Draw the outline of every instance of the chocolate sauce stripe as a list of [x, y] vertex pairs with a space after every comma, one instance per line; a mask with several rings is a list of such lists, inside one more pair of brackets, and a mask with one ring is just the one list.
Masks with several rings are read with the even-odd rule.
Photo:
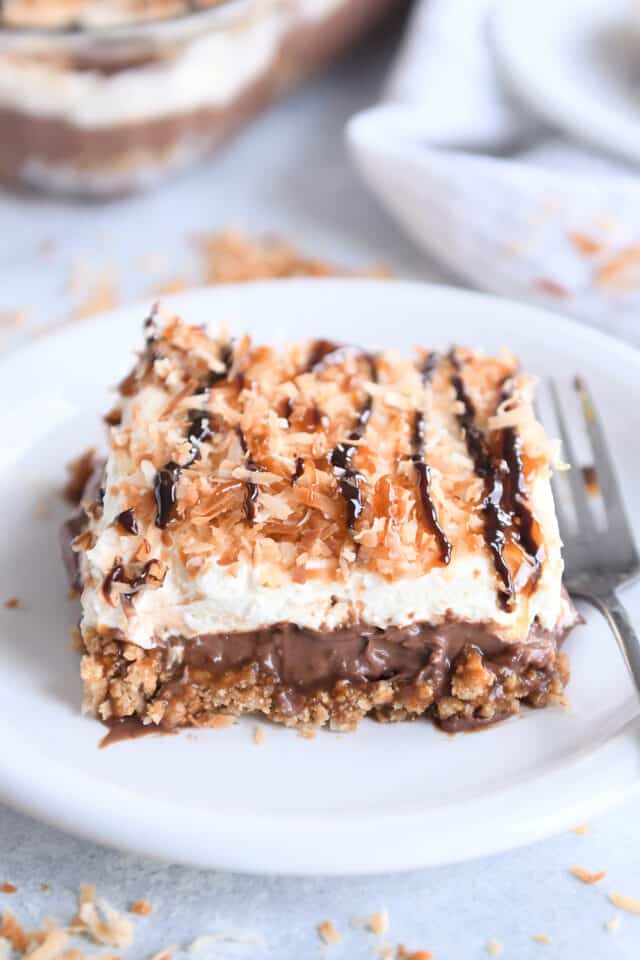
[[[493, 557], [494, 565], [503, 587], [499, 595], [504, 608], [511, 609], [515, 599], [515, 589], [510, 571], [504, 557], [504, 549], [508, 542], [517, 542], [533, 565], [533, 576], [536, 580], [539, 576], [543, 545], [536, 542], [534, 534], [535, 519], [527, 505], [520, 448], [520, 438], [515, 428], [507, 428], [500, 431], [501, 456], [500, 461], [493, 455], [484, 431], [477, 425], [475, 407], [467, 391], [462, 374], [463, 366], [453, 349], [448, 356], [454, 371], [451, 380], [457, 402], [463, 406], [463, 412], [455, 414], [463, 431], [468, 452], [473, 462], [475, 474], [484, 481], [484, 495], [483, 508], [485, 541]], [[503, 390], [499, 396], [498, 407], [509, 397]]]
[[[352, 465], [352, 460], [357, 450], [356, 441], [361, 440], [365, 433], [373, 408], [373, 397], [368, 393], [365, 401], [356, 412], [355, 424], [346, 442], [341, 442], [336, 445], [331, 452], [328, 459], [334, 470], [334, 475], [338, 481], [338, 488], [346, 504], [347, 514], [347, 528], [353, 529], [362, 512], [364, 507], [360, 485], [361, 477]], [[377, 357], [369, 354], [364, 354], [370, 369], [370, 378], [372, 382], [377, 383]]]
[[[425, 417], [423, 410], [415, 409], [414, 414], [412, 433], [413, 461], [417, 476], [418, 493], [425, 522], [437, 541], [442, 564], [447, 565], [451, 559], [451, 545], [439, 521], [438, 514], [431, 492], [431, 472], [430, 467], [425, 457], [425, 432], [426, 428]], [[439, 362], [439, 355], [433, 351], [421, 366], [419, 370], [423, 386], [427, 388], [431, 383]]]
[[[519, 543], [532, 562], [533, 567], [531, 579], [535, 585], [541, 573], [541, 565], [544, 555], [544, 543], [536, 538], [535, 531], [537, 523], [529, 506], [522, 459], [521, 438], [515, 427], [506, 427], [501, 431], [502, 457], [507, 465], [507, 476], [508, 480], [505, 484], [502, 507], [516, 519]], [[508, 378], [504, 383], [498, 404], [498, 408], [513, 397], [512, 378]]]
[[[245, 485], [246, 492], [243, 503], [243, 509], [246, 518], [249, 524], [253, 524], [256, 514], [256, 507], [259, 491], [258, 485], [251, 481], [247, 481]], [[258, 471], [262, 468], [253, 458], [246, 439], [243, 430], [238, 426], [236, 430], [245, 459], [245, 465], [248, 470], [253, 471]]]
[[[180, 464], [172, 460], [168, 462], [157, 472], [154, 482], [154, 496], [156, 504], [156, 525], [163, 530], [174, 517], [177, 500], [177, 488], [182, 470], [191, 466], [201, 454], [196, 442], [205, 442], [212, 434], [212, 417], [206, 410], [190, 409], [188, 413], [188, 422], [186, 436], [191, 445], [190, 453], [186, 461]], [[195, 396], [207, 393], [211, 387], [227, 378], [233, 364], [233, 350], [230, 343], [221, 348], [220, 359], [224, 366], [224, 371], [209, 371], [196, 391]], [[145, 332], [147, 332], [146, 347], [147, 353], [154, 348], [157, 337], [155, 322], [156, 316], [155, 308], [145, 322]]]

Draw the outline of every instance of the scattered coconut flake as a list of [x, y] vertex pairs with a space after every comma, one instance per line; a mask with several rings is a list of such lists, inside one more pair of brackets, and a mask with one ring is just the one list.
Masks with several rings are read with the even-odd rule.
[[640, 900], [617, 892], [608, 893], [608, 900], [615, 906], [623, 911], [635, 914], [640, 914]]
[[599, 253], [603, 250], [603, 244], [599, 241], [590, 236], [579, 231], [569, 232], [569, 240], [580, 254], [587, 256], [593, 256]]
[[[318, 258], [306, 256], [288, 243], [274, 236], [251, 238], [232, 228], [221, 232], [199, 234], [193, 238], [200, 257], [203, 282], [213, 284], [299, 276], [323, 277], [352, 275], [357, 273]], [[375, 268], [359, 274], [367, 276], [389, 276], [389, 271], [382, 268]]]
[[494, 939], [491, 939], [486, 942], [485, 947], [487, 953], [491, 956], [497, 957], [502, 955], [504, 951], [504, 947], [502, 943]]
[[23, 953], [27, 948], [29, 941], [28, 935], [15, 916], [11, 913], [7, 911], [2, 914], [2, 922], [0, 926], [0, 938], [5, 938], [10, 942], [14, 950]]
[[591, 885], [596, 883], [603, 879], [606, 875], [606, 871], [593, 872], [579, 866], [572, 866], [570, 869], [570, 873], [582, 882], [586, 884]]
[[381, 936], [388, 932], [390, 924], [388, 912], [386, 909], [382, 909], [371, 914], [367, 919], [366, 928], [377, 936]]
[[317, 732], [313, 730], [300, 729], [298, 735], [304, 739], [310, 740], [314, 740], [317, 736]]
[[328, 946], [336, 945], [341, 942], [342, 936], [331, 921], [325, 921], [318, 925], [318, 933], [322, 941]]
[[62, 951], [68, 940], [68, 933], [64, 930], [60, 928], [53, 928], [48, 931], [40, 944], [34, 949], [28, 952], [26, 956], [29, 960], [54, 960]]
[[619, 928], [621, 924], [621, 918], [619, 915], [615, 915], [607, 920], [604, 925], [607, 931], [612, 933], [616, 932]]
[[130, 905], [129, 910], [130, 913], [142, 916], [147, 916], [152, 913], [153, 907], [151, 903], [143, 898], [135, 901]]
[[69, 317], [70, 321], [77, 321], [114, 308], [118, 302], [118, 293], [114, 277], [110, 271], [104, 270], [93, 277], [88, 291], [71, 311]]
[[17, 892], [17, 887], [13, 884], [8, 882], [4, 882], [0, 887], [0, 892], [7, 894], [12, 894]]
[[540, 944], [548, 945], [552, 943], [552, 938], [545, 934], [535, 934], [532, 936], [532, 940]]
[[[5, 608], [10, 609], [23, 609], [23, 604], [19, 597], [13, 596], [9, 598], [4, 602]], [[12, 891], [8, 891], [3, 889], [3, 892], [14, 892]]]
[[82, 905], [86, 903], [91, 903], [95, 902], [97, 894], [95, 885], [91, 884], [81, 884], [79, 890], [79, 904]]
[[394, 960], [395, 956], [395, 952], [392, 946], [388, 944], [383, 944], [381, 945], [377, 945], [373, 950], [374, 955], [378, 957], [381, 960]]
[[560, 299], [564, 299], [570, 296], [569, 290], [562, 284], [558, 281], [552, 278], [540, 278], [535, 281], [534, 286], [541, 292], [547, 295]]
[[190, 945], [188, 949], [189, 953], [196, 953], [204, 949], [211, 950], [212, 947], [215, 953], [218, 947], [228, 955], [227, 947], [231, 945], [244, 946], [250, 946], [263, 948], [266, 946], [264, 938], [260, 935], [250, 931], [236, 930], [226, 930], [198, 936]]
[[27, 322], [29, 315], [27, 311], [23, 309], [0, 309], [0, 327], [13, 328], [21, 327]]
[[255, 729], [254, 734], [254, 742], [258, 745], [264, 745], [265, 741], [265, 734], [264, 729], [262, 725], [258, 724]]
[[156, 286], [153, 292], [158, 296], [169, 295], [175, 293], [182, 292], [194, 286], [194, 283], [184, 276], [176, 275], [167, 278]]
[[79, 910], [70, 930], [74, 933], [85, 933], [97, 943], [120, 948], [129, 946], [133, 940], [134, 930], [132, 922], [129, 918], [115, 910], [105, 899], [97, 899], [95, 886], [86, 884], [80, 887], [79, 898]]
[[640, 263], [640, 245], [636, 244], [620, 251], [607, 261], [599, 266], [596, 272], [596, 280], [597, 284], [612, 291], [632, 290], [637, 284], [637, 270]]
[[570, 832], [580, 835], [584, 835], [588, 833], [588, 826], [583, 824], [570, 829], [572, 830]]
[[45, 257], [52, 253], [55, 248], [56, 244], [55, 239], [51, 237], [45, 237], [40, 240], [37, 248], [37, 252], [39, 256]]
[[180, 948], [178, 944], [171, 944], [147, 958], [147, 960], [172, 960], [174, 953], [178, 952]]

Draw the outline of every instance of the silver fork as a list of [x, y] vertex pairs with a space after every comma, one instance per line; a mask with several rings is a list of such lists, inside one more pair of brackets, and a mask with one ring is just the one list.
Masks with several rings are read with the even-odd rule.
[[[564, 547], [565, 571], [564, 582], [569, 593], [587, 600], [602, 611], [615, 637], [640, 694], [640, 640], [617, 593], [617, 589], [640, 574], [640, 561], [601, 423], [584, 380], [578, 377], [574, 380], [592, 450], [596, 477], [606, 513], [606, 527], [598, 530], [590, 504], [586, 481], [577, 460], [566, 417], [563, 412], [556, 383], [549, 382], [551, 396], [561, 435], [564, 457], [572, 468], [565, 473], [555, 475], [553, 481], [557, 514]], [[570, 494], [577, 521], [577, 530], [572, 528], [563, 505], [563, 483]]]

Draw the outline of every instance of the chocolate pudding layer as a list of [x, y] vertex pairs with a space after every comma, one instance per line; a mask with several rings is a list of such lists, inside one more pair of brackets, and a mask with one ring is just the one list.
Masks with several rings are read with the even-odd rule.
[[437, 625], [421, 624], [383, 630], [362, 624], [324, 633], [285, 623], [262, 630], [231, 634], [207, 634], [187, 639], [175, 638], [148, 651], [136, 648], [117, 635], [89, 640], [89, 651], [82, 666], [85, 681], [94, 679], [92, 708], [107, 721], [134, 716], [165, 729], [188, 725], [208, 725], [222, 712], [261, 712], [290, 726], [329, 723], [334, 729], [349, 729], [368, 713], [382, 720], [399, 720], [424, 715], [449, 732], [485, 726], [517, 712], [521, 702], [535, 707], [561, 701], [568, 674], [567, 658], [560, 652], [561, 644], [578, 619], [567, 599], [567, 620], [555, 631], [545, 631], [534, 625], [526, 642], [506, 643], [489, 624], [450, 622]]

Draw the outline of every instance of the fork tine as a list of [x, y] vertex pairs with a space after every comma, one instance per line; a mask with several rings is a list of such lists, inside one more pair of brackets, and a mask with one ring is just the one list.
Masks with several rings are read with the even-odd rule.
[[620, 488], [602, 426], [589, 391], [585, 383], [580, 377], [575, 377], [574, 385], [581, 403], [584, 418], [593, 452], [597, 478], [607, 515], [610, 531], [620, 540], [624, 540], [627, 546], [635, 552], [635, 545]]
[[579, 530], [585, 533], [595, 533], [595, 523], [588, 500], [580, 469], [572, 442], [570, 437], [566, 419], [563, 412], [557, 387], [554, 381], [548, 380], [552, 402], [560, 431], [563, 450], [571, 468], [567, 475], [571, 489], [574, 505], [577, 517]]

